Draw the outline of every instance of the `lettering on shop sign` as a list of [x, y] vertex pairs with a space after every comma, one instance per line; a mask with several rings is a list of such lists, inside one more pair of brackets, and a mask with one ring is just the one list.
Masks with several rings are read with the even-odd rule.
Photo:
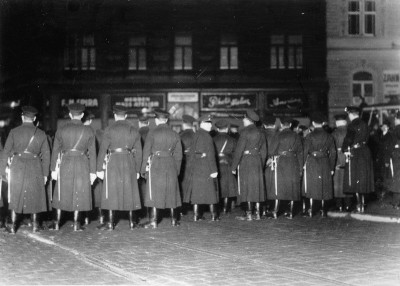
[[387, 71], [383, 71], [383, 92], [386, 97], [393, 95], [400, 95], [400, 71], [395, 71], [385, 70]]
[[61, 106], [64, 106], [75, 103], [79, 103], [86, 106], [87, 107], [97, 107], [99, 106], [99, 102], [97, 98], [76, 98], [64, 99], [65, 98], [61, 99]]
[[306, 100], [305, 96], [301, 94], [297, 94], [293, 95], [280, 94], [278, 95], [268, 95], [267, 104], [268, 104], [268, 108], [275, 109], [299, 109], [303, 108], [306, 104]]
[[234, 109], [243, 109], [256, 108], [256, 94], [222, 94], [202, 93], [202, 110], [213, 110]]
[[113, 105], [122, 105], [127, 107], [130, 108], [138, 109], [143, 108], [157, 108], [164, 109], [165, 95], [163, 94], [153, 94], [149, 95], [144, 95], [122, 96], [115, 96], [111, 98], [112, 104]]

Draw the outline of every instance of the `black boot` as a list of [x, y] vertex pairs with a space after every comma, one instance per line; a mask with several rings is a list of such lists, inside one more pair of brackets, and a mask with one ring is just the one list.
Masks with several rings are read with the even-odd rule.
[[143, 224], [143, 227], [147, 229], [148, 228], [152, 228], [154, 229], [158, 227], [157, 222], [157, 208], [153, 207], [150, 209], [152, 210], [150, 215], [150, 219], [147, 223]]
[[360, 194], [361, 198], [361, 213], [364, 213], [365, 205], [365, 198], [364, 194]]
[[195, 222], [198, 221], [204, 220], [204, 218], [201, 214], [200, 216], [199, 209], [199, 208], [198, 204], [194, 204], [193, 207], [194, 215], [193, 219]]
[[217, 212], [216, 207], [214, 204], [210, 204], [211, 222], [212, 221], [219, 221], [220, 219]]
[[38, 215], [35, 213], [33, 214], [31, 214], [32, 226], [32, 232], [39, 232], [41, 229], [38, 219]]
[[326, 216], [327, 218], [326, 210], [325, 212], [325, 207], [324, 200], [322, 200], [321, 203], [321, 211], [320, 209], [321, 217], [325, 218]]
[[48, 228], [50, 229], [48, 230], [54, 230], [58, 231], [60, 229], [61, 213], [61, 209], [56, 209], [56, 218]]
[[308, 217], [312, 218], [313, 214], [313, 199], [310, 198], [310, 205], [308, 211]]
[[104, 224], [104, 217], [102, 213], [102, 209], [100, 208], [98, 208], [98, 212], [99, 222], [100, 225]]
[[260, 204], [258, 201], [255, 206], [255, 212], [254, 219], [257, 220], [261, 220], [260, 205]]
[[16, 223], [17, 221], [17, 216], [16, 212], [12, 210], [11, 213], [11, 224], [10, 226], [6, 226], [6, 228], [7, 232], [11, 234], [15, 234], [17, 229]]
[[252, 213], [252, 206], [251, 202], [247, 202], [247, 208], [246, 212], [243, 216], [239, 216], [235, 218], [238, 220], [244, 220], [251, 221], [253, 220]]
[[109, 222], [104, 224], [103, 230], [104, 228], [104, 230], [108, 230], [110, 231], [114, 230], [115, 225], [114, 222], [114, 214], [113, 210], [109, 210]]
[[171, 226], [175, 227], [180, 226], [180, 224], [177, 219], [175, 215], [174, 209], [172, 208], [170, 209], [171, 221]]
[[74, 211], [74, 215], [73, 230], [76, 231], [83, 231], [84, 229], [84, 227], [83, 229], [79, 220], [79, 211]]
[[362, 204], [360, 196], [362, 196], [358, 193], [356, 193], [356, 197], [357, 201], [356, 209], [353, 211], [356, 213], [361, 213], [362, 209]]
[[287, 212], [285, 213], [285, 217], [288, 219], [292, 219], [293, 217], [293, 213], [294, 201], [291, 201], [290, 204], [290, 208], [289, 212]]
[[278, 216], [279, 206], [280, 201], [279, 200], [275, 200], [274, 209], [273, 208], [272, 212], [268, 212], [266, 217], [270, 219], [277, 219]]
[[84, 223], [85, 226], [89, 225], [90, 221], [89, 216], [89, 212], [85, 212], [85, 216]]
[[136, 216], [133, 212], [134, 211], [129, 211], [129, 226], [131, 230], [132, 230], [138, 226]]
[[223, 205], [223, 213], [225, 216], [228, 212], [228, 206], [229, 198], [224, 198]]

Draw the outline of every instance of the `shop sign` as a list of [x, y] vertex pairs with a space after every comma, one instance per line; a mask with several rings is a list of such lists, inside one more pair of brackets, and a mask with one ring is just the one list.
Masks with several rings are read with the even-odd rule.
[[98, 96], [93, 96], [89, 97], [61, 97], [61, 108], [62, 112], [58, 113], [61, 118], [68, 118], [69, 114], [68, 105], [75, 103], [79, 103], [85, 106], [87, 110], [91, 112], [95, 117], [99, 117], [100, 115], [100, 105], [99, 103], [100, 101]]
[[196, 92], [169, 92], [168, 95], [168, 102], [198, 102], [198, 93]]
[[256, 109], [256, 93], [201, 93], [201, 110], [220, 110], [235, 109], [239, 110], [250, 109]]
[[112, 105], [121, 105], [125, 106], [129, 108], [138, 109], [146, 108], [161, 109], [165, 109], [165, 94], [161, 93], [143, 94], [137, 93], [139, 94], [121, 95], [115, 95], [111, 97], [111, 101]]
[[267, 104], [269, 109], [279, 109], [294, 110], [298, 110], [306, 107], [307, 105], [307, 99], [305, 95], [303, 94], [286, 94], [281, 93], [283, 94], [268, 94], [267, 100]]
[[399, 95], [400, 93], [400, 71], [388, 70], [384, 71], [383, 72], [383, 92], [385, 96], [395, 95]]

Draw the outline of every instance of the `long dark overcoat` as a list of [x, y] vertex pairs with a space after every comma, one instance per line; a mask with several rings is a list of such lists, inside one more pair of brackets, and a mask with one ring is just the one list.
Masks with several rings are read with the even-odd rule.
[[305, 158], [303, 182], [302, 184], [303, 194], [305, 197], [319, 200], [329, 200], [333, 198], [333, 181], [331, 172], [335, 170], [336, 154], [335, 139], [322, 128], [315, 128], [316, 129], [306, 137], [304, 141], [304, 154]]
[[347, 132], [347, 126], [341, 126], [332, 131], [332, 135], [335, 141], [335, 145], [337, 152], [337, 156], [334, 177], [333, 176], [334, 198], [345, 198], [350, 196], [344, 193], [343, 189], [345, 170], [344, 170], [346, 162], [345, 156], [341, 148], [344, 139]]
[[[272, 200], [278, 199], [275, 193], [274, 176], [274, 171], [270, 169], [272, 168], [270, 166], [266, 166], [264, 171], [265, 177], [265, 187], [267, 199]], [[268, 148], [267, 149], [268, 151], [267, 158], [271, 158], [273, 155], [272, 153], [273, 149], [272, 147], [276, 138], [277, 133], [278, 133], [275, 128], [270, 128], [268, 129], [264, 129], [264, 133], [266, 140]]]
[[84, 126], [80, 120], [73, 119], [57, 130], [54, 141], [52, 157], [51, 158], [51, 170], [55, 172], [58, 155], [61, 154], [60, 175], [59, 181], [56, 182], [53, 197], [53, 208], [69, 211], [88, 211], [92, 209], [92, 197], [90, 179], [90, 173], [96, 174], [96, 159], [95, 136], [93, 129], [88, 126]]
[[127, 211], [141, 209], [140, 197], [137, 176], [141, 172], [142, 154], [141, 137], [137, 130], [127, 120], [119, 120], [114, 123], [105, 129], [99, 152], [97, 163], [97, 170], [102, 171], [104, 166], [105, 174], [102, 188], [101, 205], [101, 209]]
[[261, 202], [265, 200], [264, 179], [264, 168], [267, 152], [267, 148], [265, 136], [262, 131], [257, 128], [254, 124], [252, 124], [242, 129], [234, 154], [231, 171], [237, 170], [238, 178], [238, 202]]
[[390, 190], [394, 193], [400, 193], [400, 125], [397, 125], [394, 129], [392, 135], [393, 140], [389, 152], [389, 161], [392, 166], [389, 168], [393, 168], [393, 172], [392, 181], [390, 185]]
[[303, 161], [303, 149], [301, 137], [293, 131], [288, 128], [278, 133], [275, 137], [273, 143], [271, 154], [277, 157], [277, 168], [273, 171], [276, 172], [277, 184], [277, 189], [275, 189], [275, 174], [274, 172], [273, 188], [277, 194], [275, 198], [279, 200], [294, 200], [292, 201], [300, 200], [301, 193], [300, 188], [300, 176], [302, 171]]
[[[99, 179], [97, 179], [92, 187], [93, 203], [94, 207], [96, 208], [100, 208], [101, 206], [101, 197], [103, 186], [103, 181]], [[96, 145], [96, 152], [97, 156], [100, 148], [100, 146], [101, 142], [103, 137], [104, 131], [100, 129], [99, 129], [95, 131]]]
[[219, 172], [218, 176], [219, 184], [220, 196], [221, 198], [234, 197], [238, 196], [237, 189], [237, 181], [235, 177], [232, 173], [231, 168], [233, 158], [233, 154], [237, 143], [235, 139], [226, 133], [219, 133], [213, 138], [218, 159], [217, 162]]
[[216, 161], [215, 149], [212, 137], [210, 136], [208, 132], [200, 128], [195, 134], [189, 154], [189, 162], [190, 170], [189, 168], [188, 186], [184, 194], [184, 202], [195, 204], [214, 204], [219, 201], [218, 188], [218, 180], [210, 177], [210, 175], [218, 171]]
[[183, 199], [185, 193], [186, 193], [189, 186], [189, 175], [190, 169], [189, 165], [190, 159], [190, 151], [195, 133], [192, 129], [188, 129], [183, 131], [179, 134], [181, 139], [183, 154], [181, 169], [181, 172], [179, 177], [181, 189], [181, 194]]
[[367, 142], [369, 134], [367, 124], [359, 118], [356, 118], [348, 125], [347, 132], [342, 145], [342, 149], [345, 153], [350, 147], [351, 156], [349, 162], [346, 162], [344, 184], [344, 193], [359, 193], [364, 194], [374, 192], [374, 178], [371, 154], [369, 147], [367, 146]]
[[[166, 124], [161, 124], [150, 130], [147, 136], [143, 152], [142, 173], [146, 173], [147, 180], [145, 198], [145, 207], [168, 208], [175, 208], [181, 206], [181, 201], [178, 178], [181, 166], [182, 156], [182, 148], [179, 135]], [[146, 166], [149, 166], [149, 172], [146, 171]]]
[[11, 130], [4, 147], [2, 164], [1, 169], [4, 176], [6, 165], [8, 158], [12, 158], [10, 169], [10, 200], [9, 209], [13, 210], [17, 213], [23, 213], [27, 214], [47, 211], [46, 193], [44, 183], [44, 176], [49, 176], [50, 152], [46, 134], [41, 130], [37, 128], [31, 123], [24, 123], [20, 126]]

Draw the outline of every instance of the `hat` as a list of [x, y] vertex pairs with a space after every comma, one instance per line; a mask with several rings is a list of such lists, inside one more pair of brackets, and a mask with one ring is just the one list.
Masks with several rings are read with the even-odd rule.
[[280, 120], [282, 124], [290, 124], [292, 121], [293, 120], [289, 117], [284, 116], [286, 117], [281, 117]]
[[255, 111], [251, 110], [247, 110], [246, 113], [245, 118], [247, 118], [252, 121], [254, 122], [259, 121], [259, 117]]
[[218, 120], [215, 124], [215, 126], [219, 129], [227, 128], [229, 124], [227, 120], [223, 119]]
[[113, 108], [113, 113], [117, 115], [124, 115], [128, 112], [128, 108], [122, 105], [114, 105]]
[[276, 117], [275, 117], [271, 115], [270, 115], [266, 117], [265, 117], [263, 121], [264, 124], [267, 125], [275, 125], [276, 121]]
[[198, 121], [201, 122], [212, 122], [212, 115], [210, 114], [206, 114], [202, 116], [201, 116]]
[[155, 114], [156, 118], [161, 119], [168, 119], [169, 117], [169, 113], [163, 110], [155, 110]]
[[294, 119], [292, 119], [291, 123], [291, 127], [294, 128], [296, 128], [299, 124], [300, 122], [298, 120]]
[[194, 124], [192, 123], [196, 121], [196, 119], [195, 118], [189, 115], [183, 115], [182, 118], [183, 122], [185, 123]]
[[320, 112], [315, 112], [311, 114], [310, 119], [312, 121], [318, 124], [322, 124], [325, 120], [325, 116]]
[[22, 109], [22, 115], [23, 115], [30, 118], [34, 118], [35, 116], [38, 112], [38, 111], [35, 107], [31, 106], [23, 106]]
[[140, 115], [142, 116], [139, 116], [138, 121], [139, 119], [139, 122], [147, 123], [149, 120], [150, 119], [146, 116], [144, 115]]
[[336, 121], [342, 120], [346, 120], [347, 118], [347, 113], [339, 113], [341, 114], [336, 114], [334, 117]]
[[360, 112], [360, 108], [355, 106], [348, 106], [345, 108], [345, 112], [350, 113], [355, 113], [359, 114]]
[[230, 128], [238, 128], [240, 127], [236, 124], [232, 124], [231, 123]]
[[85, 106], [79, 103], [71, 103], [73, 104], [69, 104], [68, 107], [69, 110], [72, 115], [79, 115], [84, 112], [85, 108]]
[[400, 119], [400, 111], [399, 109], [396, 113], [396, 114], [395, 118], [398, 119]]

